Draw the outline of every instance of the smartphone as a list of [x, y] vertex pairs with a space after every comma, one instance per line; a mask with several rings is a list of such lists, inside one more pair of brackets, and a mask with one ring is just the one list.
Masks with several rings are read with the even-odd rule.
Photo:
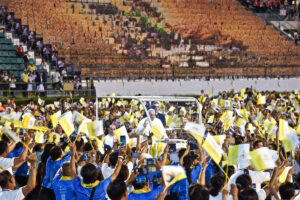
[[120, 146], [122, 147], [126, 147], [126, 136], [120, 136]]
[[148, 144], [151, 145], [152, 145], [152, 137], [150, 136], [148, 136]]
[[176, 152], [176, 144], [169, 144], [169, 151], [170, 153], [175, 152]]
[[154, 165], [155, 160], [153, 159], [146, 159], [146, 164], [147, 166], [152, 165]]
[[133, 151], [132, 156], [133, 158], [137, 158], [138, 157], [138, 153], [134, 152]]
[[152, 181], [154, 184], [158, 184], [159, 186], [161, 183], [161, 178], [160, 180], [161, 176], [161, 175], [162, 174], [158, 173], [157, 174], [153, 176]]
[[21, 137], [23, 137], [23, 130], [24, 129], [20, 128], [19, 135]]
[[189, 140], [190, 150], [194, 150], [198, 149], [197, 140], [195, 139], [191, 139], [193, 140]]

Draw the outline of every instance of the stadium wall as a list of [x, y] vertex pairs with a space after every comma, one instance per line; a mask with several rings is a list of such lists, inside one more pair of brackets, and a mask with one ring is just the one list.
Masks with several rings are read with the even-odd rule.
[[139, 95], [137, 94], [146, 95], [199, 95], [201, 90], [203, 90], [207, 93], [211, 92], [214, 95], [218, 94], [218, 92], [227, 91], [234, 89], [238, 91], [241, 89], [252, 86], [255, 90], [260, 91], [264, 91], [268, 90], [273, 91], [291, 91], [300, 89], [300, 78], [291, 78], [287, 79], [248, 79], [226, 80], [215, 80], [211, 79], [210, 81], [200, 80], [192, 80], [184, 81], [186, 80], [166, 81], [124, 81], [120, 80], [106, 81], [99, 81], [95, 83], [96, 92], [97, 96], [101, 96], [110, 94], [113, 92], [119, 95]]

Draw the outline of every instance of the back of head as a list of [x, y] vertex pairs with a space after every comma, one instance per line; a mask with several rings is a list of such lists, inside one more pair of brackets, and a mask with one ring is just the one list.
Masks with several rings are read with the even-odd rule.
[[256, 192], [253, 188], [247, 188], [243, 189], [240, 193], [239, 191], [238, 198], [240, 200], [258, 200], [258, 196]]
[[218, 173], [216, 174], [215, 174], [211, 177], [210, 182], [211, 180], [211, 185], [210, 194], [213, 196], [217, 196], [223, 187], [225, 183], [225, 179], [224, 175], [223, 175], [219, 173]]
[[62, 165], [62, 172], [63, 176], [71, 176], [71, 167], [70, 162], [64, 162]]
[[189, 191], [189, 196], [190, 200], [200, 200], [198, 199], [205, 200], [209, 200], [209, 192], [205, 187], [200, 185], [201, 184], [192, 184], [189, 188], [188, 193]]
[[118, 160], [118, 152], [112, 152], [114, 153], [110, 154], [109, 158], [109, 162], [112, 167], [116, 167], [115, 166]]
[[46, 144], [46, 145], [44, 149], [44, 151], [41, 157], [41, 159], [44, 165], [45, 165], [49, 156], [49, 155], [51, 148], [55, 146], [55, 144], [53, 143], [50, 143]]
[[120, 179], [115, 179], [117, 180], [112, 181], [109, 185], [107, 189], [107, 193], [110, 199], [113, 200], [120, 200], [123, 198], [121, 197], [127, 196], [127, 189], [126, 185], [124, 181]]
[[0, 141], [0, 155], [1, 155], [7, 151], [8, 146], [6, 142], [4, 141]]
[[247, 174], [243, 174], [239, 176], [236, 180], [236, 185], [239, 190], [246, 189], [244, 188], [252, 187], [252, 182], [251, 177]]
[[62, 151], [61, 147], [57, 146], [53, 146], [51, 149], [49, 154], [52, 161], [56, 161], [57, 159], [61, 157], [62, 153]]
[[84, 165], [81, 169], [80, 173], [83, 178], [83, 182], [87, 184], [92, 183], [94, 183], [96, 181], [97, 177], [97, 171], [96, 167], [92, 164], [90, 163], [88, 163]]
[[129, 175], [129, 171], [127, 165], [122, 165], [122, 166], [117, 178], [122, 180], [125, 181], [126, 181]]
[[0, 185], [2, 189], [6, 188], [9, 182], [12, 175], [11, 175], [9, 171], [5, 170], [6, 171], [2, 171], [0, 174]]
[[279, 186], [279, 193], [282, 200], [289, 200], [294, 196], [295, 190], [294, 184], [287, 182], [284, 183]]

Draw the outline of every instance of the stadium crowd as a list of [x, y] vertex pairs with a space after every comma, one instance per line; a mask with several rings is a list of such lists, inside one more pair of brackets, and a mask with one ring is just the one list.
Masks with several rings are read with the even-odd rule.
[[[0, 105], [1, 127], [0, 156], [0, 184], [1, 188], [0, 199], [70, 199], [109, 199], [113, 200], [128, 199], [233, 199], [237, 200], [252, 199], [299, 199], [300, 177], [299, 141], [300, 125], [299, 91], [279, 93], [275, 92], [257, 92], [247, 87], [239, 92], [221, 93], [217, 96], [202, 93], [198, 99], [202, 106], [197, 107], [196, 103], [155, 101], [144, 104], [135, 99], [119, 99], [113, 95], [95, 102], [82, 97], [77, 103], [68, 98], [64, 100], [59, 98], [51, 104], [47, 104], [39, 97], [37, 102], [30, 100], [27, 105], [16, 105], [14, 97]], [[99, 107], [97, 119], [95, 106]]]

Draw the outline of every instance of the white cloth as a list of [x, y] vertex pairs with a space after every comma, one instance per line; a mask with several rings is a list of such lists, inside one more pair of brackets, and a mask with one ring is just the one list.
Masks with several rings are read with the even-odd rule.
[[1, 169], [10, 171], [11, 175], [12, 173], [13, 175], [12, 168], [14, 165], [14, 159], [16, 158], [8, 158], [0, 157], [0, 167]]
[[[137, 132], [144, 133], [142, 134], [149, 135], [149, 133], [151, 129], [148, 119], [149, 118], [143, 118], [138, 124], [136, 131]], [[155, 120], [151, 121], [152, 125], [156, 125], [163, 135], [163, 138], [168, 138], [168, 137], [166, 133], [165, 129], [160, 119], [156, 118], [153, 119]], [[147, 125], [145, 129], [144, 124], [147, 119], [148, 124]]]
[[[104, 178], [105, 179], [111, 176], [115, 170], [115, 168], [108, 167], [110, 166], [106, 163], [103, 163], [101, 170], [102, 173]], [[133, 168], [133, 164], [132, 162], [128, 162], [127, 165], [127, 166], [129, 173], [129, 177], [130, 175], [130, 174]]]
[[114, 144], [114, 141], [118, 140], [117, 139], [115, 135], [113, 135], [113, 136], [109, 134], [105, 136], [104, 140], [104, 144], [108, 145], [112, 148]]
[[0, 199], [3, 200], [21, 200], [25, 198], [25, 197], [22, 191], [22, 188], [20, 188], [16, 190], [5, 190], [0, 192]]
[[[218, 195], [214, 197], [211, 195], [209, 195], [209, 200], [222, 200], [222, 192], [218, 192], [220, 193]], [[231, 195], [227, 195], [227, 200], [232, 200], [232, 196]]]
[[265, 200], [267, 196], [265, 190], [264, 189], [260, 189], [257, 191], [258, 199], [259, 200]]

